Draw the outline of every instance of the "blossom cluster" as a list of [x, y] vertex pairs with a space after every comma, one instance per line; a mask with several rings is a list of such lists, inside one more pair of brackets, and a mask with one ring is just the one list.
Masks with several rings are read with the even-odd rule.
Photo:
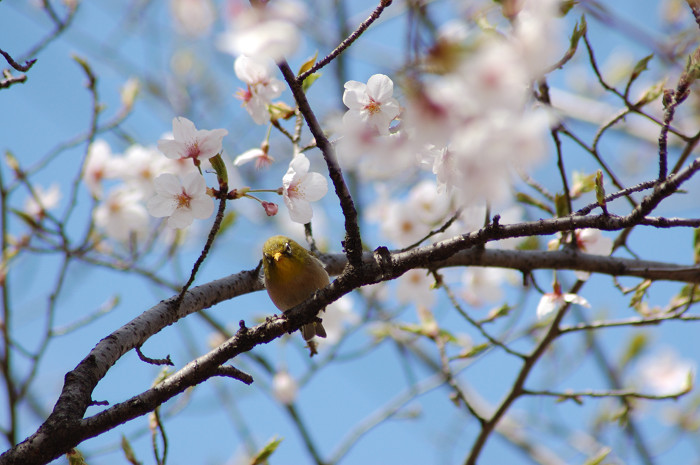
[[[93, 215], [96, 226], [108, 237], [119, 242], [142, 241], [150, 230], [149, 212], [154, 217], [169, 217], [168, 224], [175, 229], [189, 226], [194, 218], [205, 219], [213, 213], [213, 199], [207, 195], [206, 185], [197, 165], [220, 152], [223, 138], [228, 132], [222, 129], [210, 131], [196, 129], [193, 123], [183, 118], [176, 118], [173, 123], [174, 139], [162, 139], [158, 144], [158, 148], [132, 145], [122, 154], [113, 153], [108, 143], [103, 140], [96, 140], [89, 148], [83, 179], [90, 193], [98, 202]], [[109, 191], [105, 193], [105, 183], [112, 179]]]

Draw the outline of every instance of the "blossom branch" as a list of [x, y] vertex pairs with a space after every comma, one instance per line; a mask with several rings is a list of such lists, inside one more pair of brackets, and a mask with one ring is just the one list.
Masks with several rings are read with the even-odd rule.
[[362, 246], [357, 211], [338, 163], [334, 148], [324, 133], [308, 101], [300, 83], [296, 81], [295, 75], [286, 62], [280, 62], [279, 67], [294, 96], [300, 111], [304, 117], [310, 130], [316, 141], [316, 145], [321, 151], [328, 168], [329, 174], [340, 202], [341, 207], [345, 220], [345, 229], [346, 233], [344, 245], [350, 266], [357, 267], [361, 264], [362, 256]]
[[594, 390], [576, 391], [568, 391], [560, 392], [545, 390], [534, 390], [524, 389], [521, 391], [523, 395], [540, 396], [549, 396], [556, 397], [563, 400], [570, 399], [578, 403], [582, 403], [579, 398], [583, 397], [600, 398], [616, 397], [619, 398], [633, 398], [654, 400], [677, 399], [690, 392], [693, 386], [689, 385], [686, 388], [679, 392], [671, 394], [657, 395], [640, 393], [632, 390], [610, 390], [598, 391]]
[[381, 2], [367, 19], [361, 23], [359, 27], [354, 31], [345, 39], [330, 53], [325, 57], [316, 63], [308, 70], [296, 77], [296, 81], [300, 84], [310, 75], [315, 72], [324, 67], [328, 64], [350, 46], [354, 41], [358, 39], [363, 32], [374, 22], [378, 19], [386, 7], [387, 7], [391, 4], [393, 0], [381, 0]]

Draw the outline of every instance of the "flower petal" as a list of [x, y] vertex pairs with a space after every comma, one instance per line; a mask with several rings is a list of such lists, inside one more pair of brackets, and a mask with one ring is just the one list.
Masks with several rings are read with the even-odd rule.
[[393, 94], [393, 82], [388, 76], [381, 74], [375, 74], [369, 78], [366, 88], [367, 94], [376, 101], [383, 103], [387, 100], [391, 99]]

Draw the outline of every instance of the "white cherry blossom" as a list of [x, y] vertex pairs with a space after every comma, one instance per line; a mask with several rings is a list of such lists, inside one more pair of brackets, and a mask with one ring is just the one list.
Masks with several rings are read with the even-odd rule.
[[177, 229], [188, 227], [194, 219], [206, 219], [212, 215], [214, 208], [213, 199], [206, 194], [206, 184], [203, 177], [197, 173], [191, 173], [181, 182], [176, 176], [165, 172], [154, 180], [156, 196], [147, 201], [148, 212], [155, 217], [168, 217], [168, 226]]
[[310, 202], [319, 200], [328, 192], [328, 184], [326, 178], [319, 173], [313, 172], [309, 172], [310, 162], [303, 153], [299, 153], [291, 161], [287, 172], [283, 178], [283, 196], [285, 204], [288, 208], [291, 220], [297, 223], [305, 224], [309, 222], [313, 215], [313, 211]]
[[540, 300], [536, 312], [537, 318], [541, 320], [547, 318], [549, 315], [563, 307], [566, 303], [570, 303], [580, 305], [587, 308], [591, 306], [586, 299], [576, 294], [568, 293], [562, 293], [560, 284], [555, 282], [553, 292], [551, 293], [545, 293]]
[[234, 64], [234, 69], [237, 77], [247, 85], [246, 89], [242, 89], [236, 94], [237, 98], [241, 99], [244, 107], [248, 112], [256, 124], [264, 124], [269, 121], [270, 115], [267, 106], [272, 103], [272, 99], [279, 97], [284, 89], [284, 84], [279, 80], [272, 76], [271, 65], [269, 60], [262, 60], [253, 58], [245, 55], [240, 55], [236, 60]]
[[45, 216], [47, 211], [56, 207], [61, 198], [60, 186], [57, 184], [53, 184], [48, 189], [44, 189], [42, 186], [34, 186], [34, 191], [36, 197], [31, 196], [26, 199], [24, 206], [24, 213], [36, 219], [40, 219]]
[[211, 158], [221, 152], [222, 148], [222, 138], [229, 133], [226, 129], [204, 130], [197, 130], [194, 124], [189, 120], [183, 117], [177, 117], [173, 119], [173, 133], [174, 139], [162, 139], [158, 141], [158, 148], [167, 158], [174, 159], [190, 158], [197, 162]]
[[211, 0], [170, 0], [170, 7], [173, 16], [176, 28], [182, 34], [192, 37], [198, 37], [207, 34], [210, 30], [216, 18], [216, 10], [214, 5]]
[[301, 36], [297, 25], [305, 18], [305, 12], [303, 6], [296, 2], [288, 0], [277, 0], [258, 7], [249, 5], [247, 1], [232, 1], [230, 9], [233, 13], [226, 32], [219, 37], [218, 46], [222, 50], [233, 55], [244, 55], [265, 57], [278, 61], [291, 54], [297, 49], [301, 40]]
[[691, 387], [696, 367], [692, 361], [683, 359], [671, 348], [666, 348], [656, 353], [645, 357], [639, 360], [638, 365], [638, 373], [641, 381], [644, 386], [655, 394], [660, 396], [677, 394], [686, 390]]
[[235, 158], [233, 162], [234, 166], [241, 166], [247, 163], [251, 162], [255, 162], [255, 169], [261, 169], [267, 167], [276, 160], [272, 157], [265, 151], [260, 148], [255, 148], [246, 151], [240, 155]]
[[366, 126], [374, 128], [382, 135], [388, 134], [390, 123], [400, 114], [400, 107], [398, 102], [393, 96], [393, 82], [388, 76], [381, 74], [375, 74], [369, 78], [367, 84], [356, 81], [347, 81], [344, 86], [343, 102], [349, 109], [342, 118], [344, 123], [351, 126]]
[[85, 164], [83, 180], [94, 198], [101, 198], [102, 194], [102, 180], [115, 178], [120, 174], [117, 157], [113, 156], [111, 149], [108, 143], [101, 139], [96, 139], [90, 146], [88, 150], [87, 160]]
[[285, 370], [280, 370], [273, 376], [272, 383], [272, 395], [280, 402], [287, 405], [291, 404], [296, 400], [298, 392], [298, 384], [294, 378]]
[[96, 225], [105, 232], [107, 236], [117, 241], [127, 243], [133, 237], [137, 242], [145, 238], [148, 232], [148, 214], [141, 202], [142, 194], [126, 186], [120, 186], [109, 193], [107, 197], [95, 210], [93, 216]]

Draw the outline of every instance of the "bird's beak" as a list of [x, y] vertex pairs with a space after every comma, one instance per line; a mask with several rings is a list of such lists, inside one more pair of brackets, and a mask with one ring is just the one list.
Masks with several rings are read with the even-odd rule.
[[276, 252], [273, 256], [273, 257], [276, 263], [277, 262], [281, 259], [282, 253], [280, 252]]

